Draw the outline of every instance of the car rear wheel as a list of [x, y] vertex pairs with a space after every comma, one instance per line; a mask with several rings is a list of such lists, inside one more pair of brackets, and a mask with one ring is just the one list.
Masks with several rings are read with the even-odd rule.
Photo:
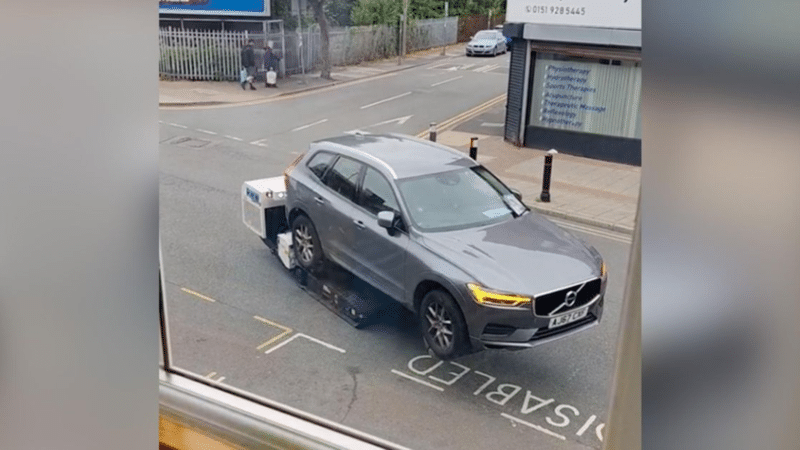
[[323, 255], [322, 250], [317, 232], [311, 220], [306, 216], [301, 214], [295, 218], [292, 224], [292, 228], [293, 246], [297, 263], [301, 267], [312, 272], [317, 270], [323, 261]]
[[461, 311], [457, 304], [450, 294], [442, 290], [432, 290], [425, 295], [420, 305], [419, 317], [425, 342], [433, 353], [439, 358], [445, 360], [454, 358], [467, 353], [469, 348], [469, 341], [467, 327]]

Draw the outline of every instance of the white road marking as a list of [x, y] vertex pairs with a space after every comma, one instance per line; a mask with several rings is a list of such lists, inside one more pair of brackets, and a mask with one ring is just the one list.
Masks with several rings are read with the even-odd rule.
[[226, 377], [222, 376], [224, 377], [220, 377], [219, 379], [215, 380], [214, 381], [218, 383], [222, 382]]
[[596, 419], [596, 415], [592, 415], [586, 423], [581, 427], [577, 433], [578, 436], [581, 436], [589, 427], [594, 421]]
[[427, 67], [429, 70], [437, 68], [447, 64], [449, 63], [441, 63], [439, 64], [435, 64], [437, 65]]
[[218, 133], [212, 131], [201, 129], [197, 129], [195, 130], [204, 133], [213, 135], [217, 135]]
[[263, 142], [263, 141], [267, 140], [267, 138], [263, 138], [265, 139], [262, 139], [250, 142], [250, 144], [259, 146], [264, 147], [268, 147], [268, 144]]
[[306, 339], [341, 353], [346, 353], [345, 350], [324, 342], [315, 338], [309, 336], [301, 333], [294, 334], [295, 335], [264, 352], [268, 354], [287, 344], [297, 338], [302, 337]]
[[601, 423], [596, 429], [596, 434], [598, 438], [602, 443], [603, 439], [603, 438], [601, 433], [603, 429], [605, 424], [603, 424]]
[[468, 65], [461, 66], [460, 69], [463, 70], [467, 70], [472, 67], [476, 65], [477, 64], [466, 64]]
[[442, 387], [434, 385], [425, 381], [417, 379], [417, 378], [396, 370], [392, 368], [391, 372], [397, 375], [401, 376], [418, 383], [442, 392], [445, 390]]
[[414, 115], [407, 115], [409, 116], [400, 117], [393, 119], [388, 120], [371, 125], [366, 128], [373, 127], [397, 122], [396, 123], [399, 125], [401, 125], [408, 121]]
[[608, 231], [603, 231], [570, 223], [555, 219], [550, 218], [551, 221], [564, 228], [596, 236], [601, 237], [619, 242], [628, 244], [632, 243], [632, 238], [626, 235], [621, 234]]
[[506, 124], [502, 123], [495, 123], [483, 122], [481, 125], [481, 126], [486, 127], [502, 127]]
[[298, 333], [299, 336], [311, 341], [319, 344], [341, 353], [346, 353], [346, 351], [345, 350], [324, 342], [320, 340], [304, 334], [300, 333]]
[[186, 126], [174, 123], [167, 123], [168, 125], [184, 129], [185, 129], [189, 128]]
[[215, 374], [216, 376], [216, 372], [214, 372], [216, 371], [212, 372], [205, 376], [205, 378], [212, 378]]
[[310, 124], [305, 125], [295, 128], [291, 130], [293, 132], [302, 130], [328, 121], [328, 119], [326, 118]]
[[366, 105], [360, 107], [360, 109], [364, 109], [393, 100], [412, 94], [411, 93], [410, 91], [405, 93], [376, 102]]
[[537, 425], [533, 424], [510, 415], [505, 413], [501, 413], [501, 417], [502, 416], [508, 419], [527, 426], [541, 432], [563, 440], [566, 440], [565, 436], [556, 433], [552, 431]]
[[224, 135], [226, 138], [238, 141], [243, 141], [243, 139], [233, 136], [228, 135]]
[[439, 82], [432, 84], [431, 87], [433, 87], [450, 82], [458, 79], [463, 78], [463, 76], [460, 76], [453, 78]]
[[491, 65], [488, 65], [477, 68], [473, 71], [484, 73], [489, 72], [499, 67], [499, 64], [495, 64]]

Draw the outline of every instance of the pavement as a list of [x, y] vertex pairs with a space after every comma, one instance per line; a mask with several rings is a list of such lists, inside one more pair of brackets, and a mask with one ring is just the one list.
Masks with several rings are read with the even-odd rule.
[[[552, 166], [549, 203], [540, 201], [545, 149], [519, 147], [504, 140], [502, 124], [504, 120], [505, 100], [504, 95], [444, 123], [437, 130], [437, 142], [450, 146], [465, 153], [469, 152], [470, 138], [477, 137], [478, 160], [508, 184], [522, 193], [523, 200], [529, 207], [547, 215], [627, 234], [633, 233], [640, 189], [641, 167], [614, 163], [560, 153], [555, 155]], [[162, 109], [174, 109], [200, 106], [257, 104], [273, 98], [348, 83], [354, 83], [441, 60], [464, 55], [464, 44], [455, 44], [447, 47], [444, 57], [440, 48], [408, 54], [399, 65], [397, 58], [368, 62], [357, 65], [332, 68], [332, 80], [321, 79], [318, 71], [278, 80], [278, 88], [269, 88], [256, 84], [257, 90], [245, 90], [236, 82], [172, 81], [161, 80], [159, 84], [159, 104]], [[427, 137], [429, 132], [423, 129], [418, 136]]]

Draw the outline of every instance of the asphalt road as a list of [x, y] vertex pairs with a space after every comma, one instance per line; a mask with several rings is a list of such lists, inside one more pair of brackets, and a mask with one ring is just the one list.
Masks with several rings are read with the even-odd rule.
[[[173, 364], [192, 372], [416, 449], [531, 448], [600, 448], [606, 412], [629, 246], [628, 237], [559, 221], [602, 252], [610, 271], [604, 318], [598, 327], [553, 343], [518, 352], [488, 351], [441, 364], [428, 356], [413, 316], [401, 308], [389, 308], [376, 324], [357, 330], [301, 290], [278, 260], [242, 222], [240, 190], [244, 180], [276, 176], [313, 140], [355, 129], [419, 133], [433, 121], [438, 123], [505, 93], [508, 55], [495, 58], [457, 58], [367, 81], [251, 106], [161, 112], [161, 174], [160, 219]], [[475, 127], [497, 119], [474, 120]]]

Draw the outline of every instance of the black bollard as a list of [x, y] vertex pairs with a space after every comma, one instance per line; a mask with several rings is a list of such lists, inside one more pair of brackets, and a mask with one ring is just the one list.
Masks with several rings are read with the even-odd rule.
[[477, 160], [477, 146], [475, 142], [479, 139], [476, 137], [471, 138], [469, 153], [471, 159], [478, 161]]
[[541, 191], [540, 200], [543, 202], [550, 202], [550, 191], [549, 193], [551, 175], [552, 169], [552, 163], [553, 155], [558, 152], [554, 149], [550, 149], [545, 156], [543, 182], [542, 193]]
[[436, 142], [437, 132], [436, 127], [436, 123], [431, 121], [429, 131], [429, 140], [432, 142]]

